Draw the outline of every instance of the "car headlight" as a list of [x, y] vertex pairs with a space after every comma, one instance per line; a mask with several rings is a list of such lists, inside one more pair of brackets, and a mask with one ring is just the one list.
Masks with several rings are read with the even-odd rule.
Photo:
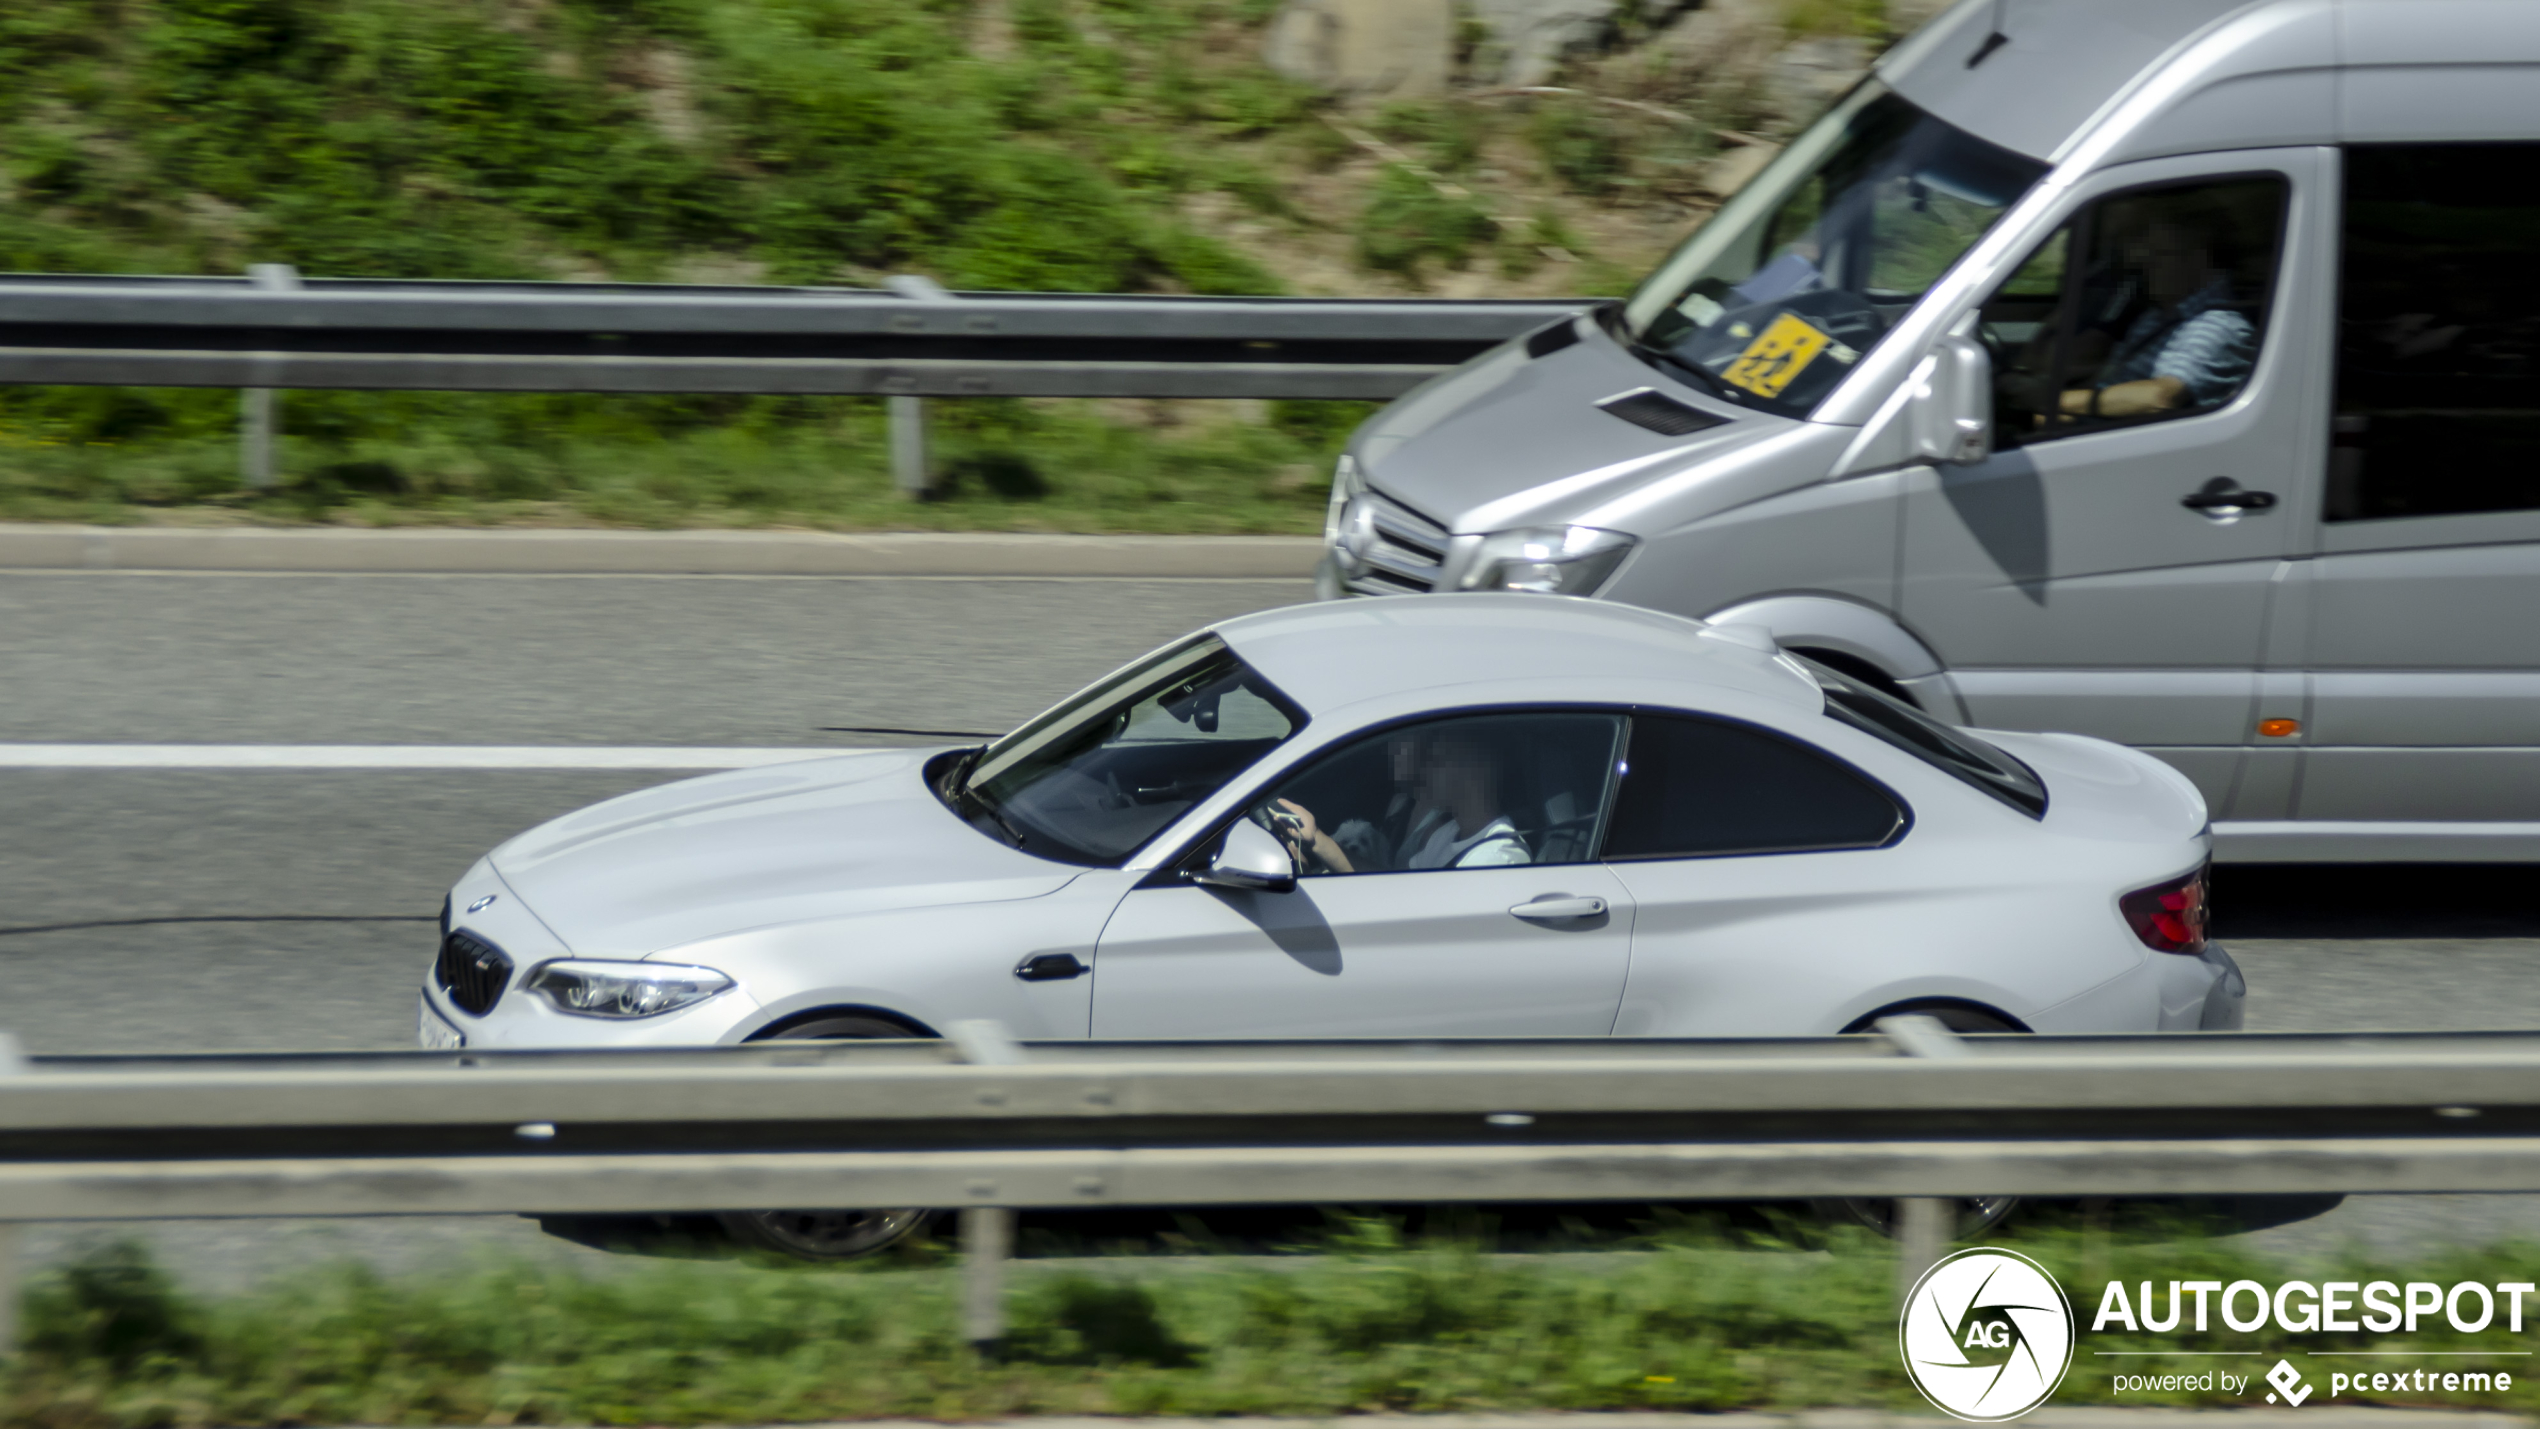
[[705, 967], [602, 960], [568, 959], [545, 963], [534, 970], [524, 985], [546, 997], [558, 1010], [574, 1015], [618, 1019], [636, 1019], [663, 1014], [700, 1003], [734, 986], [733, 980], [719, 971]]
[[1336, 460], [1326, 518], [1325, 539], [1327, 547], [1337, 544], [1341, 533], [1344, 513], [1349, 503], [1362, 489], [1354, 458], [1345, 452]]
[[1515, 529], [1485, 535], [1459, 585], [1461, 589], [1590, 595], [1611, 577], [1635, 544], [1635, 538], [1623, 533], [1580, 526]]

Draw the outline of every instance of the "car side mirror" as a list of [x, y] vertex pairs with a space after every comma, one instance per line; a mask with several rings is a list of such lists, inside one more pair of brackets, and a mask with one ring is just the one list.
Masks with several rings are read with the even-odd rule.
[[1294, 890], [1297, 880], [1296, 861], [1285, 843], [1247, 818], [1231, 826], [1220, 849], [1208, 865], [1190, 874], [1191, 881], [1206, 886], [1246, 891], [1280, 893]]
[[1944, 336], [1908, 380], [1916, 386], [1911, 396], [1914, 455], [1921, 460], [1950, 465], [1973, 465], [1990, 457], [1993, 416], [1991, 360], [1985, 348], [1971, 336]]

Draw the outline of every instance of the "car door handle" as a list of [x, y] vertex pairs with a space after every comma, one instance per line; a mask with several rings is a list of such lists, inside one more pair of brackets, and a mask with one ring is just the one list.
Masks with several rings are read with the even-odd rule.
[[1033, 982], [1072, 979], [1089, 972], [1090, 968], [1071, 954], [1058, 953], [1036, 955], [1026, 959], [1015, 968], [1014, 975], [1020, 980]]
[[1511, 907], [1508, 911], [1512, 916], [1527, 920], [1560, 921], [1604, 916], [1609, 909], [1605, 899], [1593, 896], [1575, 897], [1550, 895]]
[[2215, 477], [2197, 491], [2182, 498], [2180, 505], [2199, 512], [2244, 512], [2270, 509], [2278, 503], [2276, 495], [2266, 491], [2244, 490], [2228, 477]]

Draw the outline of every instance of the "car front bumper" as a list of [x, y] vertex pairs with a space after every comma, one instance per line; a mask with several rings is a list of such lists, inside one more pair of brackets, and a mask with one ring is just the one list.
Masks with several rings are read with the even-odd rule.
[[524, 969], [484, 1016], [473, 1016], [455, 1007], [435, 978], [427, 978], [421, 992], [418, 1043], [427, 1049], [446, 1049], [451, 1045], [436, 1023], [461, 1039], [460, 1045], [470, 1049], [585, 1049], [698, 1046], [737, 1042], [756, 1021], [762, 1006], [738, 986], [689, 1007], [647, 1018], [600, 1018], [562, 1013], [542, 996], [519, 985]]

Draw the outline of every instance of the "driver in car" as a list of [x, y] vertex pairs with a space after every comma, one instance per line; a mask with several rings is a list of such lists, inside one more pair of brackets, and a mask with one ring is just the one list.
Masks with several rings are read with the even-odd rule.
[[2154, 218], [2126, 252], [2148, 304], [2113, 345], [2090, 385], [2064, 390], [2059, 406], [2066, 417], [2125, 418], [2217, 404], [2238, 390], [2250, 372], [2256, 341], [2255, 326], [2247, 316], [2225, 305], [2231, 296], [2230, 274], [2215, 252], [2217, 234], [2193, 220], [2167, 215]]
[[1306, 872], [1346, 873], [1531, 864], [1532, 852], [1505, 812], [1498, 758], [1484, 741], [1450, 730], [1404, 734], [1388, 750], [1396, 791], [1385, 812], [1384, 829], [1365, 819], [1346, 820], [1337, 830], [1324, 830], [1311, 810], [1291, 799], [1277, 799], [1272, 819]]

